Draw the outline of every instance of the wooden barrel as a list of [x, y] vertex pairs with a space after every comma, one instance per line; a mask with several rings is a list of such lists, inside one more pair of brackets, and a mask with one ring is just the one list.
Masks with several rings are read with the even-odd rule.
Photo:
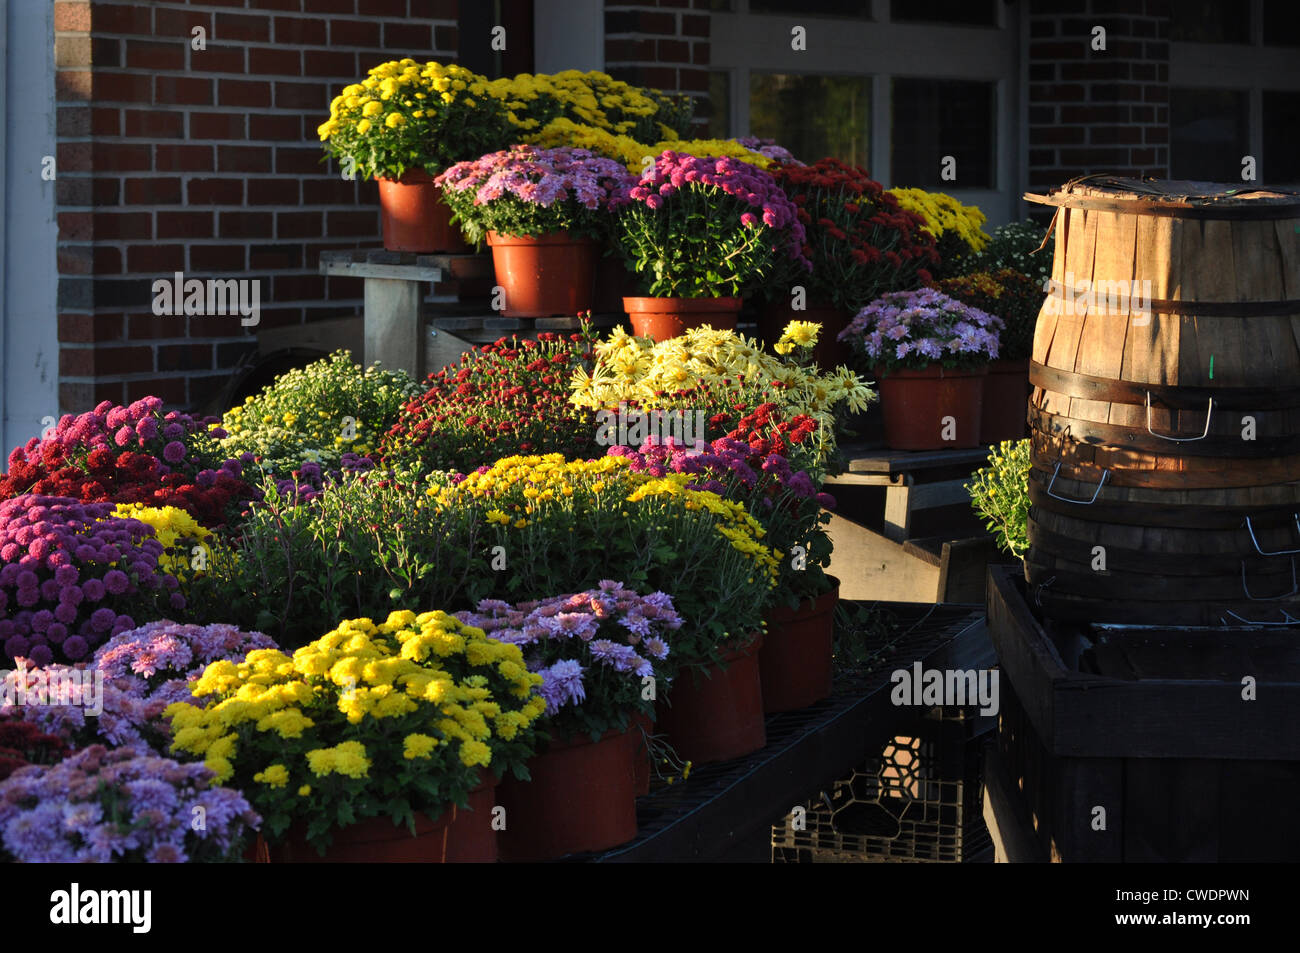
[[1215, 625], [1300, 619], [1300, 586], [1294, 583], [1300, 551], [1300, 193], [1183, 182], [1151, 182], [1090, 175], [1031, 200], [1057, 206], [1053, 283], [1037, 322], [1029, 377], [1033, 388], [1029, 411], [1033, 468], [1026, 577], [1043, 612], [1057, 618], [1115, 623]]

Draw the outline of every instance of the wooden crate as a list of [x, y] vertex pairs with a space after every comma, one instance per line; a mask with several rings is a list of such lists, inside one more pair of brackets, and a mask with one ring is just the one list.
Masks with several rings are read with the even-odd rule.
[[[1001, 856], [1009, 859], [1126, 862], [1282, 861], [1300, 859], [1300, 730], [1300, 628], [1170, 629], [1139, 627], [1044, 628], [1024, 596], [1023, 580], [1009, 567], [989, 567], [987, 599], [989, 630], [1001, 667], [998, 746], [986, 786], [985, 813]], [[1243, 699], [1243, 678], [1254, 678], [1255, 700]]]

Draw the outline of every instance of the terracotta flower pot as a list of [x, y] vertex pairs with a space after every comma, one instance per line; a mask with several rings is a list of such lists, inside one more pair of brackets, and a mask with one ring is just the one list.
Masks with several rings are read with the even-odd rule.
[[378, 178], [383, 238], [385, 250], [424, 253], [467, 253], [470, 249], [458, 227], [451, 224], [451, 210], [442, 200], [440, 187], [435, 184], [432, 176], [420, 169], [409, 170], [398, 180]]
[[482, 773], [483, 782], [469, 794], [469, 811], [452, 806], [435, 819], [421, 813], [416, 815], [416, 833], [413, 837], [406, 827], [395, 825], [389, 816], [380, 815], [334, 831], [332, 843], [323, 857], [306, 841], [301, 827], [291, 828], [283, 842], [267, 847], [260, 836], [254, 850], [257, 861], [278, 863], [344, 863], [367, 862], [402, 863], [491, 863], [497, 860], [497, 833], [491, 825], [497, 783], [495, 777]]
[[622, 844], [636, 836], [637, 826], [632, 758], [634, 733], [609, 731], [596, 743], [586, 736], [551, 744], [548, 749], [528, 760], [529, 782], [510, 777], [502, 781], [497, 802], [505, 809], [505, 828], [499, 834], [500, 855], [503, 861], [524, 862], [552, 859], [574, 852], [602, 850]]
[[650, 782], [652, 771], [651, 754], [647, 745], [647, 739], [653, 732], [653, 721], [648, 715], [638, 714], [633, 717], [632, 735], [634, 792], [637, 797], [643, 796], [649, 793]]
[[761, 635], [745, 648], [728, 652], [724, 657], [726, 667], [712, 666], [702, 674], [686, 671], [679, 673], [673, 681], [667, 700], [656, 705], [656, 722], [668, 736], [668, 741], [682, 758], [701, 764], [728, 760], [748, 754], [763, 747], [766, 741], [763, 705], [758, 659], [763, 639]]
[[1015, 361], [999, 359], [991, 363], [985, 385], [981, 421], [980, 442], [985, 444], [998, 443], [1008, 440], [1019, 440], [1027, 435], [1027, 407], [1032, 388], [1028, 380], [1029, 359]]
[[850, 362], [851, 350], [847, 343], [836, 340], [836, 336], [848, 325], [853, 316], [828, 304], [810, 304], [805, 310], [795, 311], [790, 306], [788, 298], [779, 298], [774, 301], [764, 304], [758, 313], [757, 325], [759, 338], [769, 349], [779, 340], [786, 326], [793, 320], [815, 322], [823, 327], [813, 351], [813, 358], [816, 364], [825, 371]]
[[832, 577], [834, 588], [816, 598], [802, 601], [796, 609], [779, 606], [769, 610], [766, 617], [768, 626], [759, 659], [764, 709], [768, 713], [796, 710], [808, 707], [829, 696], [832, 691], [832, 671], [834, 612], [839, 593], [839, 580]]
[[591, 239], [570, 237], [565, 231], [535, 236], [501, 235], [491, 231], [486, 235], [492, 252], [496, 281], [504, 290], [503, 316], [524, 317], [574, 316], [591, 309], [598, 247]]
[[969, 448], [979, 446], [984, 382], [988, 373], [988, 365], [970, 369], [946, 369], [936, 364], [919, 370], [912, 369], [883, 372], [878, 369], [877, 374], [887, 444], [892, 449], [912, 451]]
[[734, 330], [743, 299], [737, 297], [717, 298], [685, 298], [623, 297], [624, 309], [628, 315], [635, 335], [649, 337], [658, 342], [684, 334], [687, 330], [707, 325], [717, 330]]

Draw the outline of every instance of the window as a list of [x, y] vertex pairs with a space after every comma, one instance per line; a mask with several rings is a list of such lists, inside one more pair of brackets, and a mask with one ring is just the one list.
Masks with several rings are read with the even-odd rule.
[[847, 17], [871, 17], [871, 0], [749, 0], [749, 12], [759, 14], [800, 14], [820, 16]]
[[1223, 90], [1176, 88], [1170, 91], [1170, 132], [1171, 136], [1170, 173], [1172, 178], [1217, 182], [1240, 182], [1241, 158], [1249, 153], [1248, 119], [1248, 93], [1243, 90]]
[[802, 160], [813, 161], [826, 156], [836, 157], [850, 164], [866, 166], [870, 163], [869, 148], [871, 78], [864, 76], [838, 76], [752, 72], [750, 78], [750, 135], [762, 138], [772, 138]]
[[1300, 10], [1294, 0], [1264, 0], [1263, 9], [1263, 41], [1265, 45], [1282, 46], [1300, 46]]
[[1171, 4], [1170, 40], [1209, 43], [1250, 43], [1250, 5], [1239, 0], [1181, 0]]
[[709, 72], [709, 94], [707, 100], [697, 102], [696, 117], [706, 121], [708, 138], [717, 139], [730, 139], [730, 75], [728, 71], [718, 70]]
[[[891, 173], [893, 181], [911, 187], [942, 188], [995, 188], [996, 124], [995, 85], [988, 82], [895, 78], [892, 87]], [[955, 158], [956, 181], [945, 181], [941, 176], [941, 164], [945, 155]]]
[[913, 22], [985, 26], [997, 26], [995, 0], [891, 0], [890, 15], [893, 22]]
[[1300, 126], [1300, 92], [1264, 90], [1262, 96], [1263, 151], [1261, 159], [1263, 177], [1266, 183], [1276, 185], [1288, 184], [1295, 185], [1300, 184], [1300, 154], [1295, 147], [1294, 130]]

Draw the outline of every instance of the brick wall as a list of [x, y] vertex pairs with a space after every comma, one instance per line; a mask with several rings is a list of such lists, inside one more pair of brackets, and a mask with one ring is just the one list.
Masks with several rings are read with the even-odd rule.
[[[637, 85], [690, 94], [699, 99], [706, 99], [709, 91], [710, 23], [708, 0], [645, 0], [633, 3], [605, 0], [605, 71], [615, 78]], [[707, 111], [702, 103], [697, 110], [697, 125], [702, 126]]]
[[[260, 278], [261, 328], [288, 326], [358, 310], [362, 293], [359, 279], [325, 278], [316, 272], [319, 251], [379, 241], [378, 188], [373, 182], [345, 181], [332, 166], [323, 165], [316, 126], [327, 117], [330, 98], [376, 63], [398, 58], [456, 60], [458, 0], [232, 0], [132, 2], [57, 0], [54, 5], [57, 119], [58, 323], [61, 410], [78, 412], [105, 398], [124, 402], [155, 393], [174, 405], [197, 406], [222, 386], [238, 359], [253, 347], [252, 330], [241, 327], [239, 316], [153, 316], [151, 283], [181, 270], [187, 278]], [[206, 33], [206, 50], [192, 49], [193, 28]]]
[[[1049, 188], [1083, 173], [1110, 172], [1127, 175], [1167, 177], [1169, 140], [1168, 75], [1169, 49], [1169, 0], [1031, 0], [1029, 10], [1028, 182], [1031, 189]], [[1092, 50], [1093, 29], [1099, 25], [1106, 30], [1106, 51]]]

